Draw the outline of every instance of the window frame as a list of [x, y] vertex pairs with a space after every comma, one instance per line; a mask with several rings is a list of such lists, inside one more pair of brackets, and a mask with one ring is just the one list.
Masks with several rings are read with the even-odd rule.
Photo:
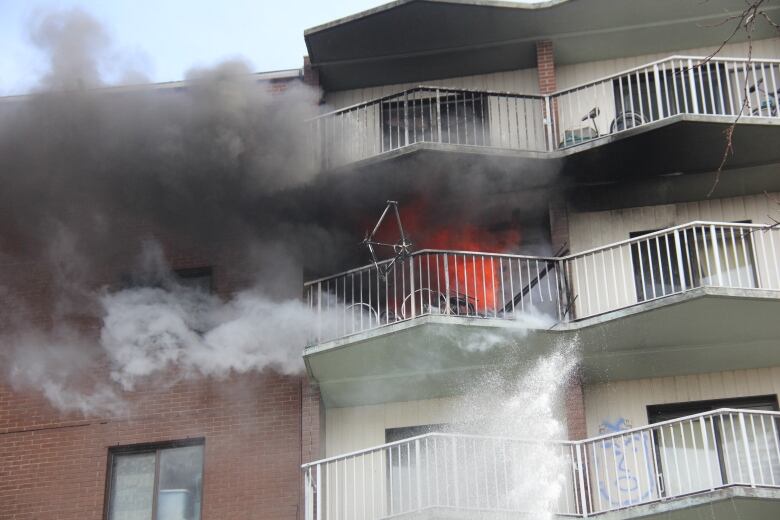
[[[380, 105], [380, 147], [383, 152], [397, 149], [406, 146], [406, 125], [409, 125], [409, 145], [422, 142], [438, 142], [437, 134], [441, 125], [442, 143], [460, 145], [486, 146], [490, 139], [490, 112], [489, 95], [480, 92], [468, 91], [442, 90], [437, 96], [435, 92], [430, 92], [424, 97], [407, 99], [408, 94], [403, 97], [397, 97], [383, 101]], [[419, 121], [422, 126], [418, 133], [414, 126]], [[443, 135], [447, 132], [446, 141]], [[459, 135], [462, 128], [463, 136]]]
[[[716, 410], [721, 408], [755, 409], [760, 410], [769, 408], [773, 411], [778, 411], [778, 396], [774, 394], [748, 396], [670, 403], [654, 405], [646, 405], [647, 418], [649, 426], [666, 421]], [[719, 417], [713, 417], [712, 429], [714, 436], [714, 448], [720, 462], [718, 471], [723, 483], [727, 481], [727, 468], [723, 465], [724, 457], [723, 440], [721, 436]], [[664, 490], [666, 490], [666, 475], [662, 460], [660, 441], [657, 435], [653, 435], [653, 442], [655, 446], [655, 457], [656, 471], [664, 477]]]
[[[704, 244], [705, 250], [700, 253], [705, 254], [708, 246], [701, 241], [704, 235], [697, 236], [693, 229], [705, 229], [706, 225], [681, 230], [681, 250], [684, 257], [678, 258], [674, 244], [667, 244], [667, 235], [655, 238], [655, 246], [641, 239], [645, 236], [665, 229], [663, 228], [629, 232], [629, 240], [637, 240], [630, 244], [630, 253], [632, 272], [637, 303], [642, 303], [681, 292], [683, 287], [679, 282], [680, 277], [678, 260], [682, 264], [683, 270], [682, 276], [688, 289], [705, 286], [702, 281], [713, 275], [712, 273], [702, 274], [702, 264], [692, 262], [694, 257], [698, 259], [700, 254], [697, 248]], [[743, 238], [745, 251], [747, 275], [753, 288], [757, 286], [758, 278], [758, 267], [752, 238], [749, 234]], [[660, 264], [649, 264], [659, 269], [650, 273], [644, 254], [653, 255], [660, 259]], [[725, 243], [724, 226], [715, 226], [716, 233]], [[752, 224], [752, 219], [732, 221], [728, 224]], [[642, 271], [648, 271], [647, 279], [642, 278]], [[656, 286], [661, 288], [662, 294], [656, 294]], [[662, 246], [665, 250], [665, 257], [661, 252]], [[728, 287], [735, 287], [731, 283]], [[722, 268], [723, 273], [728, 272]]]
[[[106, 481], [104, 497], [103, 520], [110, 520], [111, 496], [112, 489], [114, 461], [117, 456], [155, 453], [155, 465], [152, 504], [152, 515], [150, 520], [156, 520], [159, 489], [160, 465], [160, 453], [165, 450], [186, 447], [201, 446], [203, 450], [203, 455], [201, 467], [201, 477], [205, 474], [206, 461], [205, 454], [205, 437], [199, 437], [171, 441], [140, 443], [129, 445], [109, 446], [108, 451], [106, 473]], [[201, 512], [202, 510], [202, 500], [204, 492], [203, 478], [201, 484]]]

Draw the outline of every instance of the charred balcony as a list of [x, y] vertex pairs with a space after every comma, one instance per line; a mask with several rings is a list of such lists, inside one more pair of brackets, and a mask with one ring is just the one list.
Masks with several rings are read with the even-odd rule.
[[548, 161], [576, 181], [595, 182], [635, 176], [714, 170], [719, 166], [725, 145], [723, 131], [737, 120], [740, 127], [733, 135], [739, 152], [729, 162], [729, 168], [780, 161], [780, 153], [770, 143], [780, 138], [780, 61], [674, 56], [545, 96], [528, 94], [421, 86], [321, 115], [310, 121], [311, 141], [317, 163], [325, 170], [374, 164], [409, 154], [447, 153], [474, 159], [475, 155], [497, 157], [517, 167], [531, 161]]
[[[462, 251], [422, 250], [402, 260], [384, 262], [305, 283], [305, 298], [317, 318], [318, 334], [303, 354], [311, 377], [319, 382], [326, 406], [342, 406], [447, 395], [475, 373], [547, 352], [562, 340], [581, 339], [584, 375], [591, 380], [674, 375], [680, 370], [716, 371], [726, 368], [752, 368], [780, 362], [775, 338], [780, 337], [780, 325], [775, 318], [780, 309], [780, 228], [762, 225], [709, 222], [694, 222], [563, 257], [542, 257]], [[366, 385], [377, 391], [363, 392]]]

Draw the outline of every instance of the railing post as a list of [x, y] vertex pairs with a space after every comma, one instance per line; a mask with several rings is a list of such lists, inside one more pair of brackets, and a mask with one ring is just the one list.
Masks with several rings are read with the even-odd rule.
[[723, 287], [723, 282], [719, 254], [719, 249], [718, 242], [716, 234], [716, 228], [713, 224], [710, 227], [711, 238], [711, 242], [713, 253], [715, 266], [717, 273], [718, 286]]
[[[715, 486], [714, 481], [712, 475], [712, 471], [709, 454], [710, 453], [709, 440], [707, 436], [706, 425], [704, 417], [700, 417], [699, 420], [702, 438], [703, 440], [703, 445], [707, 470], [710, 481], [710, 490], [714, 492]], [[721, 464], [720, 455], [716, 449], [716, 453], [718, 457], [719, 468]], [[710, 419], [714, 422], [714, 416]], [[717, 442], [715, 438], [713, 438], [713, 442]]]
[[582, 517], [588, 517], [588, 498], [586, 494], [585, 479], [585, 473], [587, 470], [583, 462], [582, 451], [582, 443], [577, 443], [576, 447], [577, 465], [578, 473], [579, 493], [580, 509]]
[[696, 85], [694, 73], [693, 68], [693, 61], [689, 57], [688, 62], [688, 73], [690, 94], [691, 96], [692, 107], [694, 114], [699, 114], [698, 100], [696, 92]]
[[405, 145], [409, 145], [409, 135], [408, 112], [408, 89], [404, 94], [404, 125]]
[[442, 144], [442, 136], [441, 113], [440, 91], [437, 88], [436, 93], [436, 101], [437, 121], [438, 139], [438, 143]]
[[740, 423], [740, 427], [743, 439], [743, 443], [750, 484], [751, 487], [755, 488], [756, 486], [754, 474], [751, 457], [750, 449], [748, 443], [748, 438], [743, 411], [738, 413]]
[[317, 341], [323, 341], [322, 332], [322, 282], [318, 282], [317, 285]]
[[450, 301], [450, 285], [449, 274], [448, 257], [447, 253], [444, 253], [444, 259], [443, 263], [444, 267], [445, 287], [445, 305], [446, 303], [445, 314], [451, 314]]
[[547, 131], [547, 135], [548, 143], [547, 150], [552, 152], [555, 148], [554, 141], [554, 136], [552, 108], [551, 96], [547, 95], [544, 98], [545, 119], [545, 123]]
[[311, 467], [306, 468], [304, 475], [304, 486], [305, 490], [304, 497], [304, 516], [305, 520], [313, 520], [313, 498], [311, 476]]
[[316, 516], [317, 520], [322, 520], [323, 516], [322, 499], [322, 491], [324, 490], [324, 486], [322, 484], [322, 477], [321, 464], [317, 464], [316, 469], [316, 486], [314, 490], [316, 494]]
[[418, 510], [422, 510], [422, 503], [421, 480], [421, 469], [420, 446], [420, 440], [416, 438], [415, 443], [415, 456], [416, 476], [416, 480], [417, 502]]
[[[681, 243], [679, 235], [679, 230], [674, 230], [674, 239], [677, 258], [678, 269], [679, 273], [679, 278], [681, 289], [681, 291], [685, 291], [687, 288], [685, 280], [685, 273], [683, 261], [682, 256], [682, 250]], [[671, 272], [670, 277], [671, 279]]]
[[410, 290], [411, 312], [412, 318], [416, 317], [415, 284], [414, 267], [414, 256], [409, 257]]
[[663, 104], [661, 86], [661, 77], [660, 70], [657, 63], [653, 65], [653, 69], [655, 80], [656, 101], [660, 120], [666, 117]]

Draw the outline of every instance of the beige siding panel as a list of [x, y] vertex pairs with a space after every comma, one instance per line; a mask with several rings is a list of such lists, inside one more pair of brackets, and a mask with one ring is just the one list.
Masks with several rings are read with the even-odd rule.
[[[777, 209], [769, 205], [780, 198], [780, 194], [772, 193], [684, 203], [590, 212], [572, 213], [569, 220], [569, 233], [573, 253], [584, 251], [629, 239], [632, 232], [648, 231], [684, 224], [695, 220], [728, 222], [745, 221], [768, 224], [774, 223], [770, 217], [777, 214]], [[573, 309], [581, 316], [589, 315], [610, 310], [620, 306], [636, 303], [637, 297], [634, 279], [634, 268], [628, 249], [624, 247], [613, 252], [579, 257], [572, 266], [572, 280], [574, 291], [578, 298]], [[780, 287], [780, 272], [777, 268], [777, 263], [780, 259], [780, 241], [775, 233], [768, 234], [758, 233], [752, 237], [756, 258], [756, 272], [764, 287]], [[609, 281], [614, 277], [616, 283], [604, 284], [600, 282], [606, 276]], [[614, 284], [620, 288], [616, 295]]]
[[[556, 70], [557, 85], [559, 89], [566, 89], [618, 73], [622, 71], [660, 60], [673, 55], [706, 56], [714, 51], [715, 47], [705, 47], [655, 54], [651, 54], [615, 59], [558, 66]], [[780, 37], [753, 41], [752, 55], [754, 59], [777, 59], [780, 55]], [[739, 43], [726, 45], [717, 57], [730, 58], [747, 58], [747, 43]]]
[[769, 224], [773, 223], [772, 216], [777, 214], [777, 208], [773, 207], [774, 201], [780, 199], [780, 193], [770, 193], [719, 199], [704, 200], [686, 203], [591, 212], [573, 213], [569, 220], [572, 250], [576, 252], [627, 239], [631, 232], [644, 231], [678, 225], [697, 220], [730, 222], [741, 221]]
[[390, 428], [449, 423], [456, 401], [453, 397], [437, 399], [391, 403], [378, 405], [327, 409], [326, 414], [326, 456], [332, 456], [384, 444], [385, 440], [385, 430]]
[[716, 373], [610, 382], [585, 386], [585, 401], [588, 435], [593, 436], [608, 432], [608, 424], [613, 424], [624, 418], [631, 427], [640, 427], [648, 424], [646, 407], [651, 405], [666, 404], [690, 401], [733, 398], [763, 395], [777, 395], [780, 390], [780, 366], [758, 369], [727, 371]]
[[403, 83], [357, 89], [328, 92], [325, 96], [326, 103], [330, 109], [334, 110], [355, 104], [390, 95], [422, 84], [434, 86], [527, 94], [539, 94], [537, 69], [533, 68], [510, 71], [436, 80], [412, 83]]

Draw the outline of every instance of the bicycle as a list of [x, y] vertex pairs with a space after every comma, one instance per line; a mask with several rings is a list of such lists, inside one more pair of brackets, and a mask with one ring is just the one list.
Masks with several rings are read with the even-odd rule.
[[641, 113], [631, 111], [621, 112], [610, 122], [609, 132], [605, 134], [600, 133], [596, 120], [600, 114], [600, 109], [596, 106], [580, 119], [583, 122], [590, 120], [591, 126], [570, 130], [564, 131], [564, 141], [560, 143], [560, 147], [565, 147], [570, 146], [635, 127], [643, 125], [647, 122]]
[[[773, 93], [769, 93], [760, 86], [764, 83], [763, 77], [749, 88], [748, 92], [752, 94], [758, 92], [758, 97], [760, 101], [759, 106], [751, 110], [751, 116], [777, 117], [778, 113], [778, 106], [777, 99], [780, 94], [780, 88]], [[748, 98], [748, 103], [751, 101]], [[763, 101], [761, 98], [763, 94]]]

